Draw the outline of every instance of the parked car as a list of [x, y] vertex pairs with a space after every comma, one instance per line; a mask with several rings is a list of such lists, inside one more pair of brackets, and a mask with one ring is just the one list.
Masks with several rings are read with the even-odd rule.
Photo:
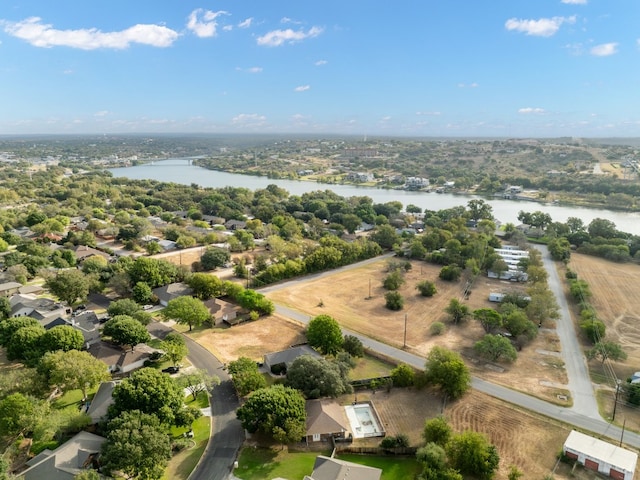
[[163, 373], [174, 374], [178, 373], [180, 369], [180, 367], [178, 366], [170, 366], [162, 370]]

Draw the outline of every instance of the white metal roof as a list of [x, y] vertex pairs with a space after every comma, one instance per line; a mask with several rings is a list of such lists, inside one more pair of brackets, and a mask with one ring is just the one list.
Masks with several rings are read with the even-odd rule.
[[568, 436], [564, 446], [567, 449], [582, 453], [593, 459], [601, 460], [618, 469], [628, 472], [635, 472], [638, 455], [631, 451], [573, 430]]

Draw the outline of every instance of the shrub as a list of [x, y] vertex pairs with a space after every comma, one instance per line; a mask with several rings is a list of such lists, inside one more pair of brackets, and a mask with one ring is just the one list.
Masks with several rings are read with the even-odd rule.
[[441, 322], [435, 322], [429, 327], [430, 334], [435, 336], [438, 335], [442, 335], [444, 332], [446, 328], [445, 324]]
[[385, 289], [390, 290], [397, 290], [403, 285], [405, 281], [402, 274], [400, 270], [395, 270], [388, 275], [387, 275], [383, 281], [383, 285]]
[[385, 437], [380, 443], [380, 447], [388, 449], [395, 448], [406, 448], [410, 446], [409, 437], [405, 434], [397, 434], [399, 435]]
[[446, 281], [455, 281], [459, 280], [460, 276], [461, 276], [462, 270], [459, 266], [455, 265], [447, 265], [442, 268], [439, 274], [439, 278]]
[[394, 386], [401, 387], [408, 387], [414, 384], [415, 373], [413, 369], [409, 365], [401, 364], [394, 368], [391, 372], [392, 381]]
[[416, 289], [420, 292], [421, 296], [426, 297], [430, 297], [437, 293], [437, 290], [434, 282], [425, 280], [420, 282], [416, 285]]
[[395, 291], [392, 291], [385, 294], [386, 307], [391, 310], [398, 311], [402, 309], [404, 305], [404, 299], [401, 294]]

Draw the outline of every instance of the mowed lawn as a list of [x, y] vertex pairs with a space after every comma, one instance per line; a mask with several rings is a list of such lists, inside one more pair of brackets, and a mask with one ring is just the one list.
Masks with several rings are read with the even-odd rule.
[[[289, 480], [298, 480], [312, 473], [314, 463], [317, 455], [330, 455], [330, 452], [290, 452], [286, 450], [251, 447], [246, 447], [241, 452], [239, 459], [239, 466], [233, 473], [242, 480], [267, 480], [275, 478], [283, 478]], [[406, 480], [414, 478], [421, 470], [420, 466], [414, 457], [387, 457], [347, 454], [337, 456], [339, 459], [382, 469], [381, 480]]]

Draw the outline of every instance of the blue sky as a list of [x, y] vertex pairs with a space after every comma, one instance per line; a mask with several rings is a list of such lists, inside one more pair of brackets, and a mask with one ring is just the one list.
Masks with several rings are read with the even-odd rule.
[[636, 0], [420, 0], [325, 0], [321, 2], [282, 0], [209, 1], [205, 0], [2, 0], [0, 7], [0, 134], [73, 133], [328, 133], [370, 135], [426, 136], [593, 137], [640, 135], [640, 3]]

